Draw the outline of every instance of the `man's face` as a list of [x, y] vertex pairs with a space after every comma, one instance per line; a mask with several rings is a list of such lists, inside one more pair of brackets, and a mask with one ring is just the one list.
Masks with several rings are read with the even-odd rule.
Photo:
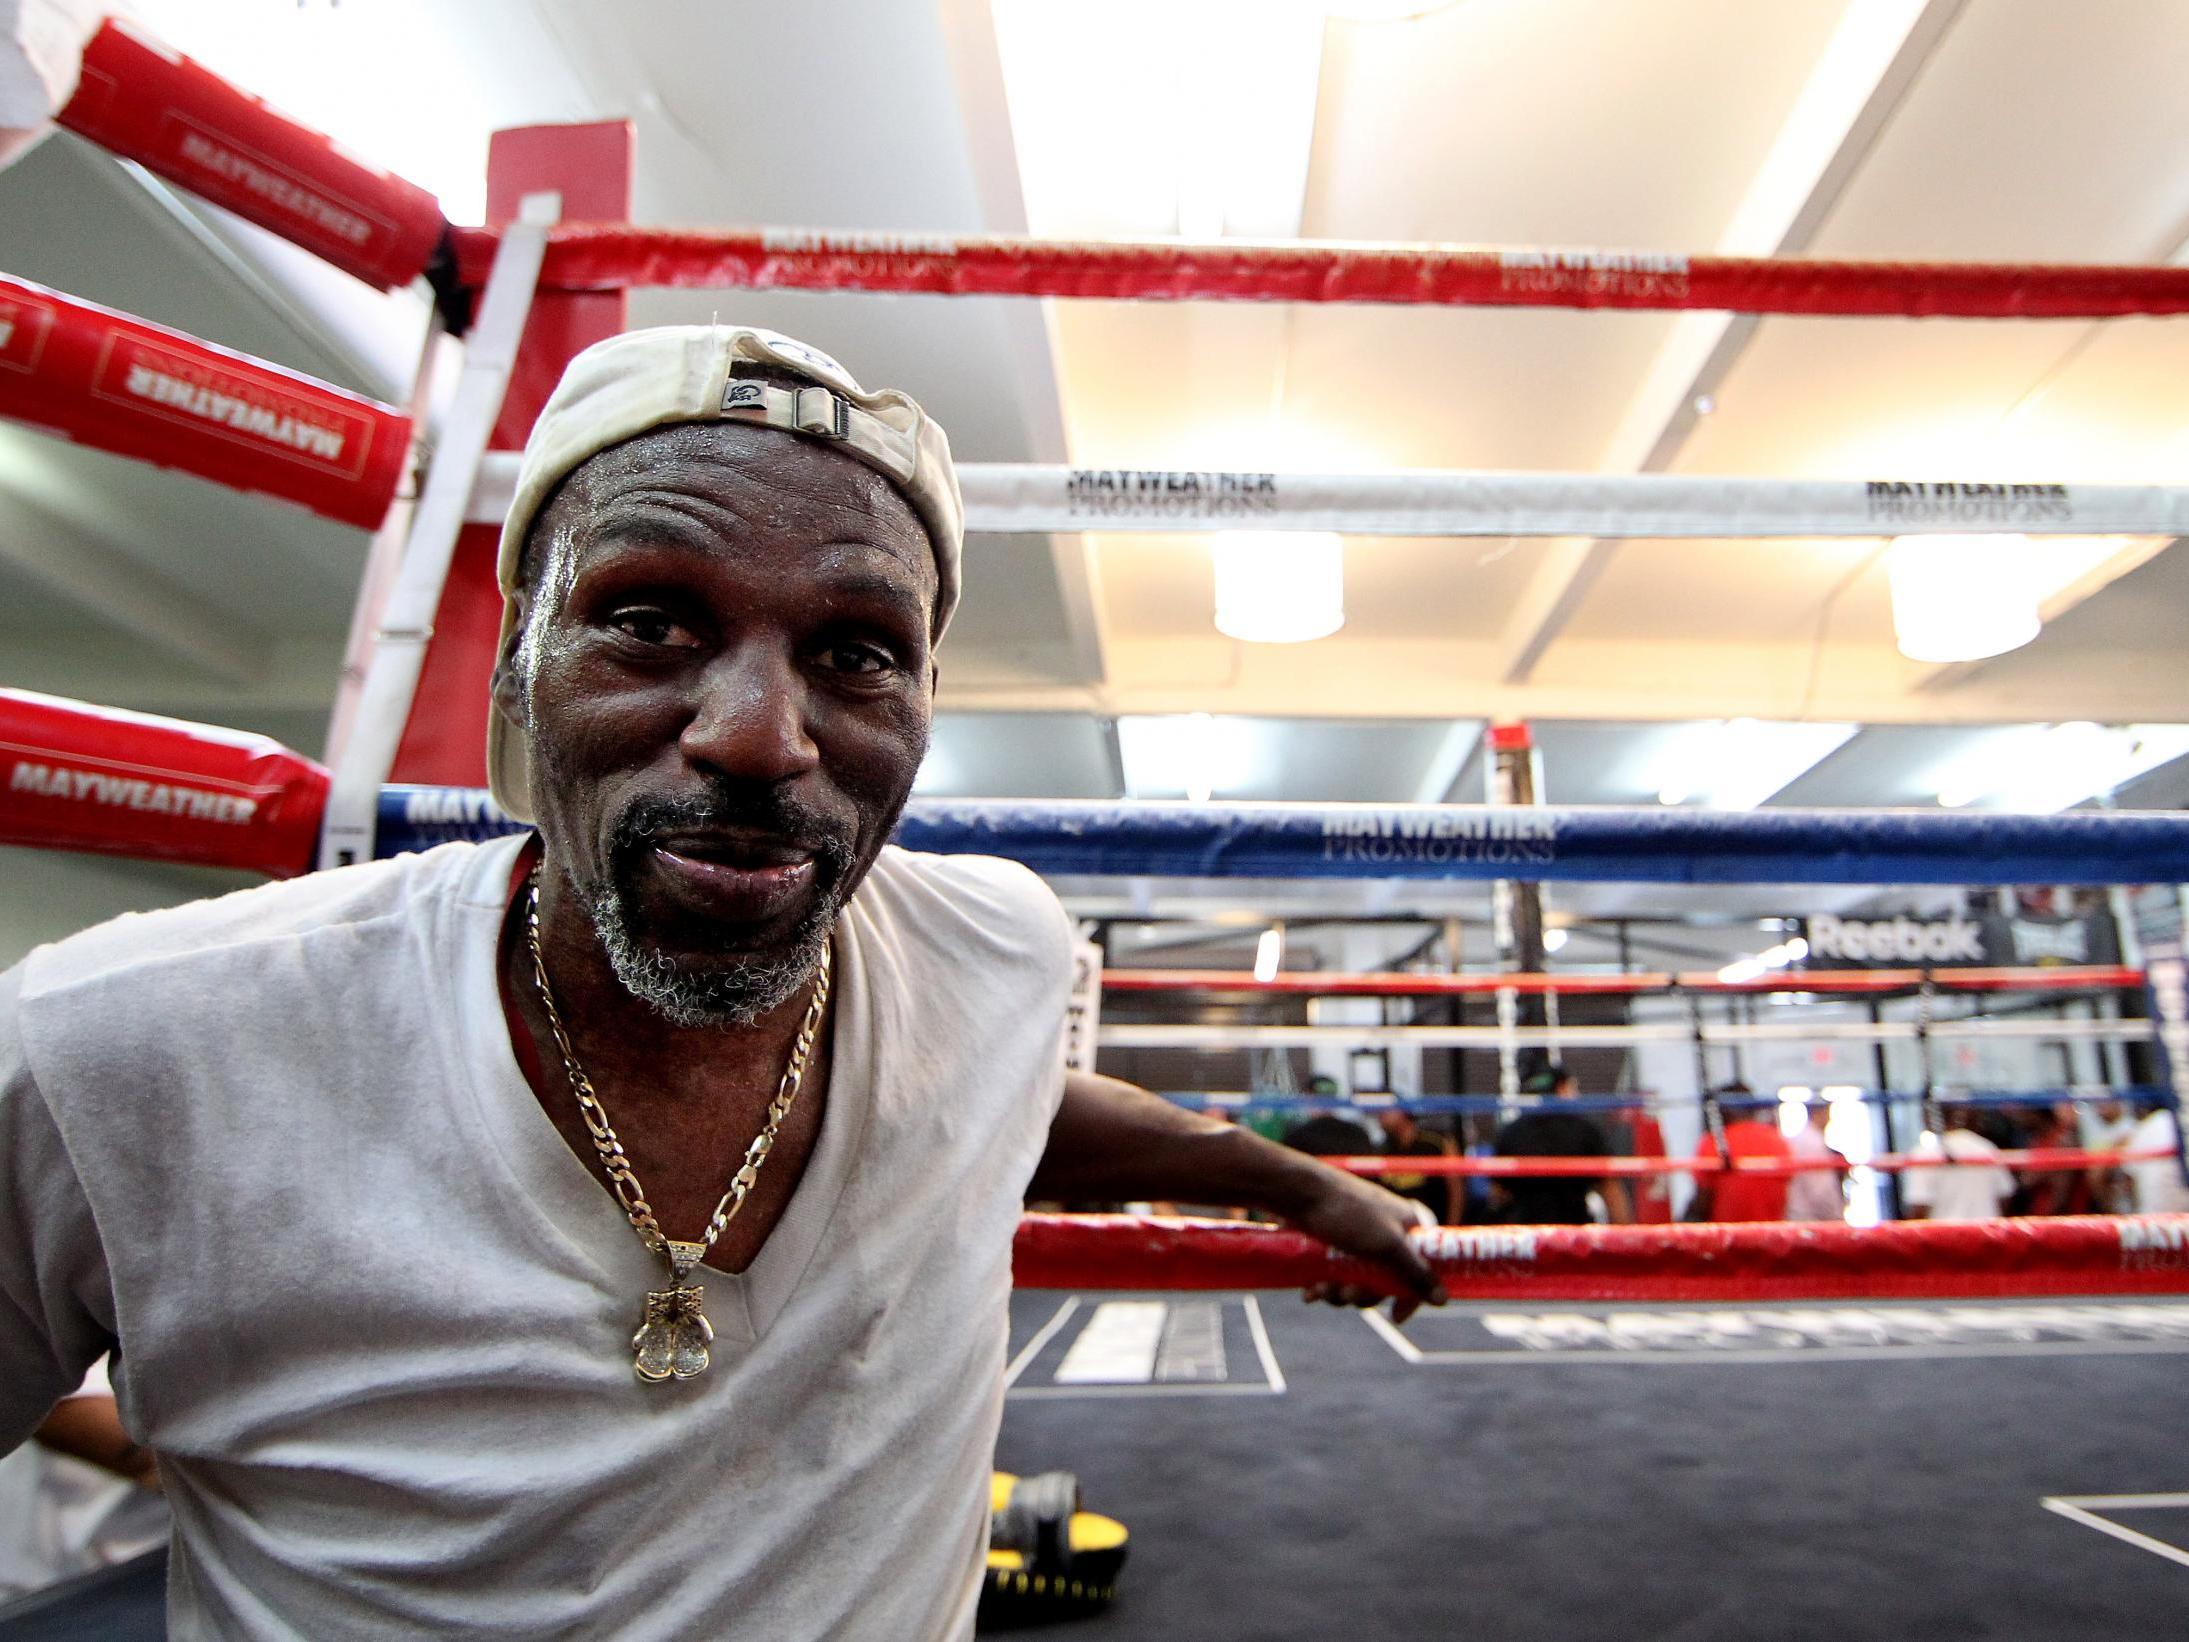
[[571, 475], [533, 529], [531, 553], [544, 555], [520, 643], [497, 678], [497, 699], [528, 732], [534, 807], [550, 872], [561, 873], [588, 909], [621, 982], [681, 1025], [747, 1023], [794, 994], [812, 975], [834, 917], [887, 841], [926, 749], [933, 701], [929, 628], [938, 582], [928, 539], [913, 510], [882, 477], [847, 455], [791, 434], [730, 423], [659, 429], [595, 457]]

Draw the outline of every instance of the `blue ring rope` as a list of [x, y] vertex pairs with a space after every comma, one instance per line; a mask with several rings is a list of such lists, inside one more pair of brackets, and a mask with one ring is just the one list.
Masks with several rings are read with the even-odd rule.
[[[2050, 816], [1958, 811], [1770, 809], [1728, 812], [1674, 808], [1425, 806], [922, 800], [908, 806], [895, 838], [911, 850], [1000, 855], [1047, 874], [1114, 876], [1832, 884], [2097, 884], [2189, 881], [2189, 813], [2075, 811]], [[482, 790], [391, 786], [380, 795], [377, 854], [385, 856], [520, 830]]]

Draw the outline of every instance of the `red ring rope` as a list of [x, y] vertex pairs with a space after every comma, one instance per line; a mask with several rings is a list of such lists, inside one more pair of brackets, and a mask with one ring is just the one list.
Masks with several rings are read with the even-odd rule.
[[56, 117], [57, 123], [307, 249], [337, 267], [381, 288], [404, 284], [424, 270], [446, 227], [437, 200], [424, 189], [354, 158], [329, 138], [270, 108], [197, 63], [110, 18], [86, 46], [77, 91]]
[[329, 785], [326, 769], [267, 738], [0, 689], [0, 843], [253, 870], [280, 879], [311, 869]]
[[[649, 229], [580, 223], [553, 230], [541, 278], [542, 289], [782, 288], [1125, 299], [1205, 299], [1669, 310], [1711, 309], [1763, 314], [2085, 318], [2189, 312], [2189, 267], [2005, 264], [1712, 257], [1629, 252], [1345, 243], [1082, 242], [1015, 237], [802, 230]], [[497, 239], [492, 229], [453, 230], [462, 279], [483, 283]]]
[[43, 287], [0, 275], [0, 415], [51, 430], [76, 442], [300, 504], [327, 517], [369, 529], [381, 523], [405, 470], [410, 423], [399, 411], [279, 367]]
[[[1584, 1227], [1444, 1228], [1411, 1234], [1454, 1299], [1662, 1301], [1972, 1297], [2189, 1292], [2189, 1215], [2158, 1215], [1953, 1222], [1898, 1222], [1865, 1229], [1825, 1222]], [[1021, 1287], [1179, 1290], [1288, 1289], [1334, 1280], [1397, 1294], [1396, 1280], [1381, 1268], [1337, 1255], [1301, 1232], [1243, 1223], [1109, 1216], [1028, 1215], [1016, 1234], [1014, 1279]]]
[[1652, 1176], [1675, 1173], [1699, 1175], [1735, 1174], [1782, 1178], [1806, 1172], [1862, 1167], [1888, 1173], [1930, 1168], [2001, 1167], [2039, 1171], [2117, 1166], [2124, 1162], [2175, 1158], [2172, 1148], [2130, 1152], [2068, 1148], [2004, 1150], [1981, 1158], [1935, 1157], [1888, 1153], [1855, 1162], [1844, 1158], [1733, 1158], [1729, 1165], [1711, 1154], [1688, 1157], [1491, 1156], [1370, 1154], [1322, 1157], [1324, 1163], [1364, 1176], [1555, 1177], [1591, 1178]]

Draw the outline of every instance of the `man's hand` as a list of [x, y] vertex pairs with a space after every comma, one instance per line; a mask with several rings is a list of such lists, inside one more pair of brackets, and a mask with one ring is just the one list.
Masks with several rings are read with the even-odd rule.
[[[1443, 1305], [1448, 1297], [1427, 1261], [1408, 1242], [1405, 1234], [1422, 1224], [1413, 1202], [1372, 1183], [1336, 1170], [1326, 1170], [1322, 1188], [1304, 1210], [1288, 1217], [1291, 1224], [1340, 1252], [1383, 1266], [1410, 1292], [1392, 1299], [1391, 1321], [1402, 1324], [1425, 1302]], [[1304, 1299], [1362, 1308], [1376, 1305], [1385, 1296], [1365, 1285], [1328, 1282], [1310, 1286]]]

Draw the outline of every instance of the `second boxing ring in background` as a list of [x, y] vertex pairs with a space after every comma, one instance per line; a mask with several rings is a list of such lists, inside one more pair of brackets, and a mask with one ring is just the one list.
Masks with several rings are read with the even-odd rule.
[[[1074, 245], [970, 237], [644, 229], [564, 220], [588, 195], [582, 178], [557, 192], [551, 141], [504, 177], [496, 230], [449, 226], [423, 192], [362, 163], [179, 57], [110, 22], [91, 42], [63, 123], [385, 287], [423, 275], [469, 344], [448, 416], [429, 451], [420, 416], [433, 384], [424, 370], [409, 414], [21, 281], [0, 283], [0, 413], [375, 529], [325, 769], [259, 739], [11, 693], [0, 697], [0, 841], [291, 873], [505, 828], [484, 794], [462, 786], [390, 785], [390, 776], [477, 762], [464, 732], [483, 712], [492, 620], [483, 621], [476, 547], [497, 519], [508, 459], [548, 378], [578, 344], [620, 327], [624, 288], [692, 283], [1033, 296], [1423, 303], [2015, 317], [2173, 313], [2189, 309], [2189, 269], [1864, 264], [1519, 248]], [[1483, 807], [920, 803], [908, 809], [898, 840], [912, 848], [1004, 854], [1045, 873], [1213, 878], [1864, 884], [2178, 883], [2189, 879], [2189, 816]], [[1967, 532], [2178, 534], [2189, 529], [2189, 490], [2148, 487], [1465, 474], [1325, 475], [966, 466], [970, 528], [993, 531], [1275, 528], [1414, 535], [1783, 537]], [[2189, 1291], [2170, 1221], [2015, 1229], [1992, 1261], [1962, 1231], [1920, 1226], [1771, 1238], [1719, 1228], [1647, 1227], [1602, 1244], [1608, 1258], [1684, 1262], [1729, 1294], [1776, 1271], [1917, 1267], [1976, 1283], [2060, 1281], [2053, 1257], [2088, 1283]], [[1451, 1041], [1520, 1048], [1642, 1041], [1646, 1031], [1501, 1019], [1496, 1027], [1351, 1029], [1486, 1034]], [[2189, 1069], [2189, 1022], [2167, 1017], [2089, 1032], [2158, 1039], [2177, 1087]], [[1086, 1231], [1125, 1254], [1160, 1230], [1113, 1223]], [[1209, 1248], [1183, 1232], [1165, 1247], [1181, 1281]], [[1477, 1270], [1473, 1244], [1434, 1249], [1455, 1285]], [[1037, 1221], [1022, 1249], [1034, 1281], [1056, 1247]], [[1526, 977], [1506, 974], [1493, 987], [1506, 1004], [1527, 993]]]

